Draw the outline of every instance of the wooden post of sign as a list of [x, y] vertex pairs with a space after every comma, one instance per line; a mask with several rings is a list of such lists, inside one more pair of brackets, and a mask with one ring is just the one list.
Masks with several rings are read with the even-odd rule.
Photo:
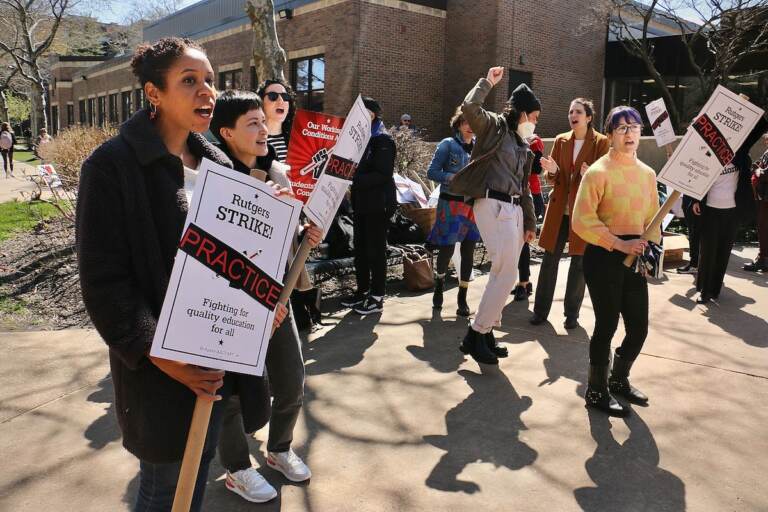
[[[197, 398], [192, 418], [173, 503], [172, 512], [189, 512], [199, 469], [201, 457], [212, 412], [213, 402]], [[305, 237], [299, 247], [284, 280], [284, 286], [278, 301], [282, 304], [286, 305], [309, 255], [311, 248], [309, 244], [309, 239]], [[253, 170], [250, 175], [264, 181], [267, 174], [259, 170]]]
[[202, 399], [198, 397], [196, 401], [184, 453], [173, 503], [172, 512], [189, 512], [199, 469], [201, 457], [204, 446], [212, 409], [213, 401]]

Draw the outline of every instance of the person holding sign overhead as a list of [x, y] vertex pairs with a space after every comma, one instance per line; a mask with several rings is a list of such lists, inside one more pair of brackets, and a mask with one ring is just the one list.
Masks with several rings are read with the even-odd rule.
[[474, 319], [460, 346], [461, 351], [470, 355], [479, 363], [498, 364], [498, 358], [507, 356], [506, 348], [498, 346], [492, 332], [493, 328], [500, 325], [502, 311], [517, 279], [518, 263], [523, 244], [535, 239], [536, 219], [529, 184], [529, 178], [534, 156], [525, 140], [532, 135], [541, 109], [540, 102], [527, 85], [522, 84], [514, 90], [502, 115], [487, 111], [483, 106], [488, 93], [502, 80], [504, 67], [489, 68], [486, 78], [481, 78], [463, 101], [462, 112], [476, 136], [476, 142], [472, 152], [472, 162], [453, 177], [451, 184], [452, 192], [474, 198], [473, 211], [478, 229], [487, 249], [491, 263], [490, 276]]
[[[138, 495], [134, 511], [171, 511], [193, 410], [197, 399], [215, 401], [194, 489], [191, 510], [201, 509], [209, 465], [214, 455], [221, 421], [222, 406], [236, 384], [237, 375], [149, 356], [187, 213], [201, 158], [230, 167], [232, 162], [200, 134], [209, 128], [215, 101], [214, 72], [202, 47], [189, 39], [167, 38], [138, 47], [130, 64], [150, 103], [150, 109], [142, 109], [120, 127], [120, 133], [95, 150], [83, 164], [80, 177], [76, 225], [76, 243], [83, 301], [91, 320], [109, 348], [110, 365], [115, 389], [115, 405], [125, 448], [140, 460]], [[277, 328], [286, 317], [287, 309], [277, 306], [273, 328]], [[254, 378], [256, 386], [264, 379]]]
[[[588, 384], [585, 396], [586, 406], [601, 410], [611, 415], [626, 416], [630, 410], [616, 400], [613, 393], [622, 396], [632, 403], [645, 404], [649, 398], [629, 384], [629, 372], [646, 339], [648, 327], [648, 292], [646, 278], [622, 264], [626, 255], [638, 256], [644, 253], [648, 243], [641, 236], [659, 208], [659, 201], [655, 171], [638, 159], [636, 154], [642, 129], [642, 119], [638, 111], [629, 106], [618, 106], [609, 111], [605, 124], [605, 132], [611, 143], [610, 151], [593, 163], [583, 175], [576, 197], [571, 217], [573, 231], [587, 243], [583, 260], [584, 275], [595, 313], [595, 326], [590, 342]], [[624, 319], [626, 335], [620, 346], [616, 350], [610, 377], [608, 373], [609, 368], [611, 344], [620, 316]], [[656, 243], [660, 242], [661, 234], [660, 230], [649, 238]]]
[[594, 107], [591, 101], [583, 98], [577, 98], [572, 101], [569, 108], [568, 119], [572, 130], [556, 136], [549, 158], [541, 158], [541, 164], [548, 182], [553, 185], [539, 240], [539, 246], [545, 250], [539, 274], [531, 324], [538, 325], [546, 321], [551, 307], [557, 280], [558, 267], [567, 241], [570, 261], [564, 304], [565, 321], [564, 325], [567, 330], [577, 328], [579, 314], [584, 295], [585, 285], [582, 264], [582, 258], [586, 243], [573, 231], [570, 213], [583, 175], [590, 165], [609, 151], [609, 140], [593, 128]]

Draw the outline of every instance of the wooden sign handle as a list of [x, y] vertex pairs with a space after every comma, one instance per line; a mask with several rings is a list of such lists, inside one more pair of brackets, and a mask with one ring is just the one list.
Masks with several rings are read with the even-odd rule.
[[213, 405], [213, 401], [203, 400], [197, 397], [191, 422], [173, 503], [172, 512], [188, 512], [191, 505], [203, 450]]
[[[654, 233], [659, 231], [662, 222], [664, 218], [671, 210], [674, 204], [681, 195], [679, 191], [673, 190], [666, 200], [656, 213], [651, 222], [646, 228], [640, 238], [647, 240]], [[623, 262], [626, 267], [631, 267], [634, 263], [636, 256], [634, 255], [627, 255]]]

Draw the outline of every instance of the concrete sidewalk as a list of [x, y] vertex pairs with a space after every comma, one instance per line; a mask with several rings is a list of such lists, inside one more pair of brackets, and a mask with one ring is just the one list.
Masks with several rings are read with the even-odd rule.
[[[562, 298], [567, 261], [563, 265], [549, 325], [531, 327], [526, 302], [508, 304], [499, 334], [511, 353], [498, 368], [479, 366], [456, 350], [467, 324], [454, 316], [456, 288], [449, 289], [442, 314], [431, 309], [431, 294], [398, 293], [387, 299], [384, 314], [361, 318], [342, 310], [329, 317], [329, 325], [309, 337], [305, 344], [307, 375], [305, 407], [293, 446], [314, 470], [311, 484], [294, 485], [267, 468], [262, 473], [279, 489], [279, 498], [266, 505], [249, 504], [225, 489], [218, 464], [211, 471], [205, 511], [503, 511], [768, 511], [764, 480], [768, 470], [768, 362], [768, 276], [738, 270], [756, 249], [735, 252], [719, 305], [701, 307], [692, 300], [692, 277], [671, 273], [664, 283], [651, 285], [651, 321], [649, 338], [633, 372], [635, 384], [652, 397], [649, 408], [636, 407], [629, 419], [611, 419], [583, 408], [588, 344], [594, 318], [588, 296], [585, 300], [579, 329], [569, 333], [562, 328]], [[106, 349], [93, 331], [74, 330], [50, 333], [0, 333], [4, 355], [0, 362], [0, 511], [66, 510], [84, 512], [129, 510], [136, 492], [138, 463], [121, 448], [113, 408]], [[264, 466], [265, 429], [251, 441], [257, 464]], [[482, 275], [470, 287], [470, 305], [476, 307], [487, 277]]]
[[37, 189], [36, 185], [29, 180], [29, 176], [37, 176], [37, 171], [36, 167], [22, 162], [14, 161], [14, 177], [5, 178], [4, 172], [0, 177], [0, 203], [15, 200], [22, 201], [22, 191], [28, 195]]

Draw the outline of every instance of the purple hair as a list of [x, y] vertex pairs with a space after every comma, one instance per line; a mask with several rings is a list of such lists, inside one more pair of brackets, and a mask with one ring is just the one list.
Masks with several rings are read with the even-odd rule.
[[622, 105], [615, 107], [609, 111], [604, 124], [604, 130], [605, 134], [610, 135], [614, 129], [618, 126], [621, 120], [623, 120], [627, 123], [635, 122], [642, 125], [643, 123], [640, 113], [634, 108]]

